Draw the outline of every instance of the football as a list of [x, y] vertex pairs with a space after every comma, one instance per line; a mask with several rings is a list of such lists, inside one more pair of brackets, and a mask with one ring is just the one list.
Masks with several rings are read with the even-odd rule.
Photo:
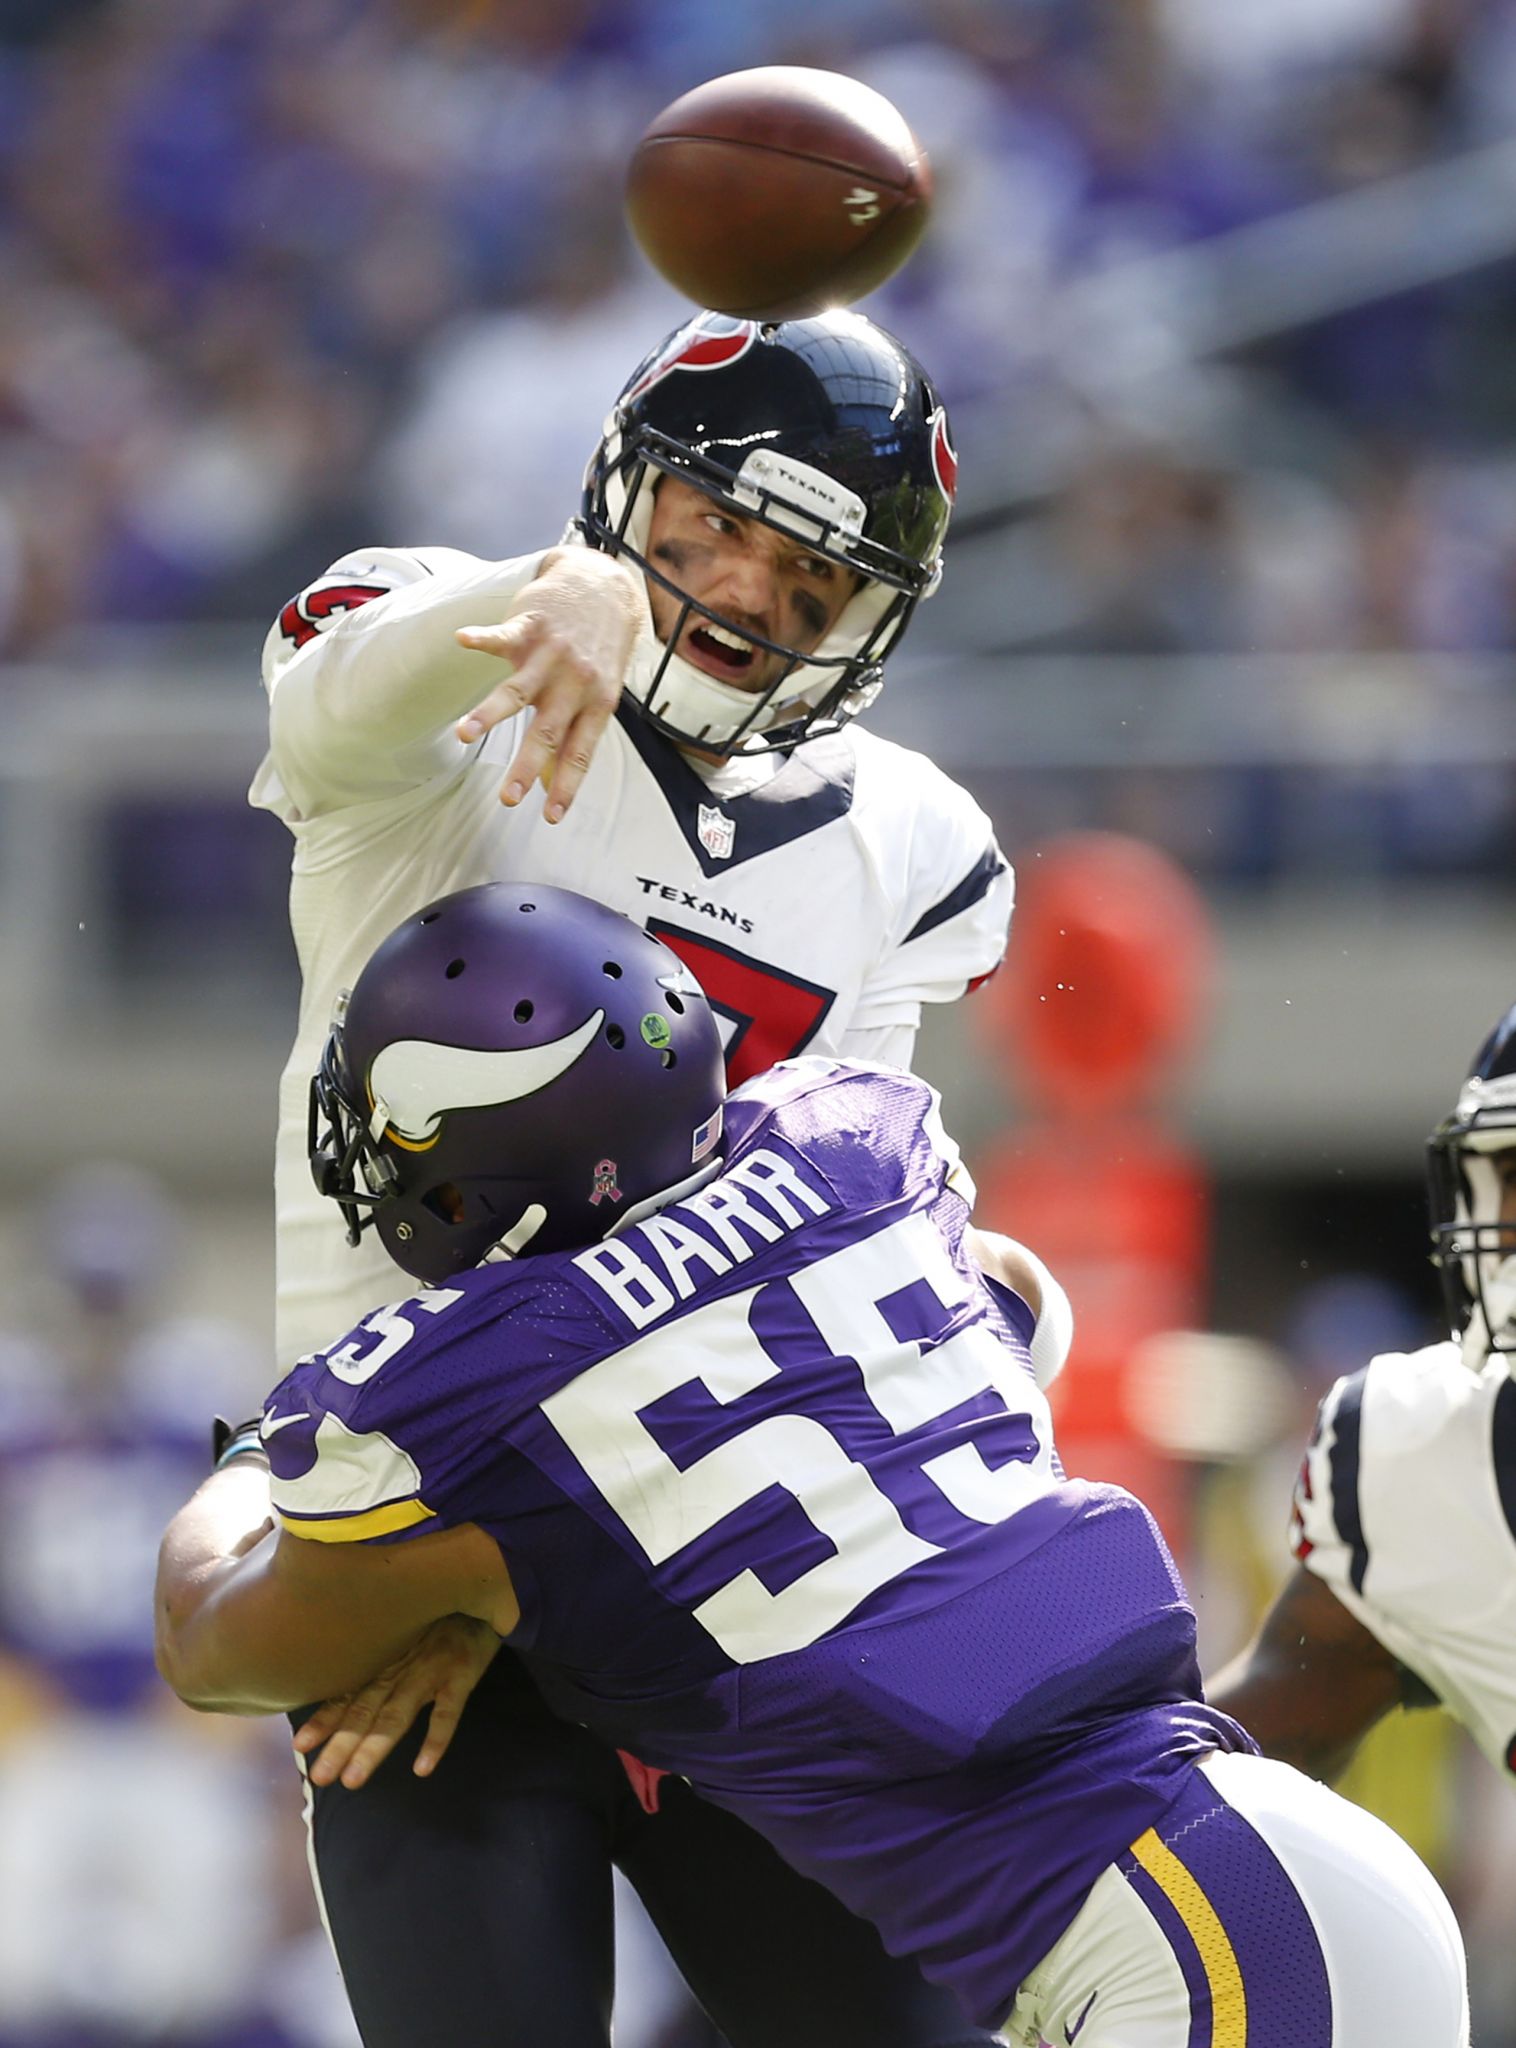
[[700, 307], [759, 321], [796, 318], [855, 301], [891, 277], [917, 245], [927, 222], [933, 185], [927, 157], [898, 110], [881, 93], [843, 74], [803, 67], [769, 66], [719, 76], [675, 100], [649, 124], [631, 154], [625, 203], [632, 232], [652, 265]]

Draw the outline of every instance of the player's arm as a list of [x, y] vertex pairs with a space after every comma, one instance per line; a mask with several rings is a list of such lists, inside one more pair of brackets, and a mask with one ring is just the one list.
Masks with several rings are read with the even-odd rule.
[[615, 708], [639, 632], [647, 628], [646, 602], [630, 569], [618, 560], [582, 547], [560, 547], [518, 562], [490, 563], [465, 558], [429, 574], [423, 557], [384, 557], [376, 580], [364, 583], [360, 557], [341, 562], [285, 608], [264, 652], [271, 698], [271, 753], [281, 781], [302, 817], [394, 792], [425, 780], [493, 728], [530, 706], [533, 714], [502, 783], [502, 801], [515, 804], [550, 766], [549, 815], [562, 815]]
[[1043, 1282], [1048, 1270], [1021, 1245], [1003, 1235], [971, 1226], [966, 1235], [968, 1249], [986, 1276], [1019, 1295], [1036, 1316], [1040, 1316], [1043, 1302]]
[[1030, 1307], [1036, 1323], [1029, 1349], [1037, 1384], [1045, 1390], [1064, 1368], [1072, 1345], [1074, 1326], [1073, 1310], [1065, 1290], [1039, 1258], [1023, 1245], [1002, 1235], [971, 1226], [965, 1237], [971, 1253], [988, 1279], [1016, 1294]]
[[519, 1611], [497, 1545], [473, 1524], [390, 1544], [315, 1541], [271, 1527], [267, 1468], [246, 1458], [214, 1472], [170, 1524], [161, 1545], [155, 1602], [155, 1643], [159, 1669], [175, 1693], [201, 1710], [248, 1714], [280, 1711], [356, 1690], [406, 1652], [431, 1623], [452, 1613], [470, 1616], [503, 1635], [515, 1626]]
[[434, 1623], [394, 1661], [382, 1667], [365, 1686], [319, 1703], [294, 1732], [293, 1747], [307, 1759], [307, 1774], [318, 1786], [340, 1780], [350, 1791], [361, 1788], [424, 1711], [427, 1715], [426, 1729], [411, 1768], [417, 1776], [428, 1776], [447, 1751], [468, 1698], [501, 1647], [498, 1635], [486, 1624], [462, 1614], [452, 1614]]
[[1266, 1753], [1325, 1780], [1339, 1775], [1362, 1738], [1391, 1708], [1410, 1702], [1412, 1681], [1397, 1660], [1347, 1608], [1323, 1580], [1301, 1564], [1286, 1582], [1250, 1644], [1206, 1685], [1207, 1700], [1242, 1723]]
[[616, 708], [639, 636], [651, 632], [646, 600], [635, 573], [620, 560], [586, 547], [566, 547], [548, 551], [535, 578], [524, 588], [506, 619], [459, 628], [456, 642], [474, 658], [503, 665], [503, 673], [458, 721], [458, 738], [468, 744], [530, 705], [533, 714], [502, 782], [501, 802], [516, 805], [539, 778], [547, 789], [544, 817], [558, 823], [577, 794], [596, 748]]

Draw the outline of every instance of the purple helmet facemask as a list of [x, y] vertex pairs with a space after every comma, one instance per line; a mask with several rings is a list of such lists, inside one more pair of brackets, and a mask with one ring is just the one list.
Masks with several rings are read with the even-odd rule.
[[413, 1276], [435, 1284], [480, 1262], [489, 1252], [554, 1251], [598, 1241], [636, 1204], [683, 1184], [719, 1154], [725, 1087], [719, 1031], [704, 994], [677, 956], [621, 914], [568, 890], [493, 882], [442, 898], [411, 916], [376, 950], [339, 1010], [311, 1091], [310, 1158], [317, 1186], [341, 1206], [353, 1244], [371, 1221], [393, 1260]]

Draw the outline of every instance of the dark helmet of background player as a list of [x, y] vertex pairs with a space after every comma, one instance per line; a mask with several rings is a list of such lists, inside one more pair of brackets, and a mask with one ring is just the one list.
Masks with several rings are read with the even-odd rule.
[[498, 1246], [503, 1254], [558, 1250], [598, 1241], [640, 1201], [704, 1177], [719, 1157], [725, 1084], [719, 1031], [704, 994], [677, 956], [625, 917], [568, 890], [499, 882], [456, 892], [409, 916], [377, 949], [342, 1002], [311, 1090], [310, 1157], [317, 1186], [340, 1204], [353, 1244], [370, 1221], [398, 1266], [434, 1284], [476, 1264]]
[[1438, 1266], [1452, 1331], [1461, 1341], [1466, 1362], [1478, 1370], [1491, 1352], [1505, 1354], [1508, 1369], [1516, 1370], [1516, 1225], [1501, 1222], [1502, 1178], [1492, 1155], [1516, 1150], [1516, 1009], [1514, 1005], [1497, 1023], [1475, 1056], [1452, 1113], [1440, 1123], [1428, 1139], [1428, 1183], [1434, 1263]]
[[[846, 723], [878, 695], [883, 661], [902, 636], [918, 602], [936, 587], [957, 472], [945, 409], [924, 370], [899, 343], [858, 313], [840, 311], [770, 326], [705, 312], [670, 336], [640, 364], [617, 401], [587, 472], [579, 526], [590, 543], [633, 562], [683, 606], [665, 646], [656, 646], [624, 693], [657, 728], [676, 740], [727, 753], [760, 733], [768, 746], [782, 749]], [[754, 642], [782, 659], [774, 683], [753, 695], [705, 674], [672, 650], [690, 617], [703, 617], [754, 637], [694, 600], [646, 557], [653, 492], [663, 474], [700, 486], [740, 517], [758, 520], [860, 574], [864, 580], [821, 645], [807, 655], [781, 643]]]

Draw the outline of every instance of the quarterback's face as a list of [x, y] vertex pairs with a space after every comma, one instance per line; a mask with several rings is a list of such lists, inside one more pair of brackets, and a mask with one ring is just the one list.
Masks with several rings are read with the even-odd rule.
[[[860, 581], [852, 571], [809, 550], [801, 540], [734, 513], [698, 489], [675, 478], [661, 479], [654, 500], [647, 546], [648, 558], [683, 591], [739, 628], [736, 638], [693, 616], [679, 632], [674, 651], [712, 678], [755, 694], [771, 685], [784, 665], [782, 657], [756, 648], [740, 629], [808, 654], [814, 650], [830, 630]], [[649, 579], [648, 588], [655, 630], [665, 645], [676, 628], [681, 606], [674, 596]]]
[[1500, 1195], [1497, 1221], [1508, 1230], [1516, 1230], [1516, 1147], [1492, 1155], [1491, 1162], [1499, 1179]]

